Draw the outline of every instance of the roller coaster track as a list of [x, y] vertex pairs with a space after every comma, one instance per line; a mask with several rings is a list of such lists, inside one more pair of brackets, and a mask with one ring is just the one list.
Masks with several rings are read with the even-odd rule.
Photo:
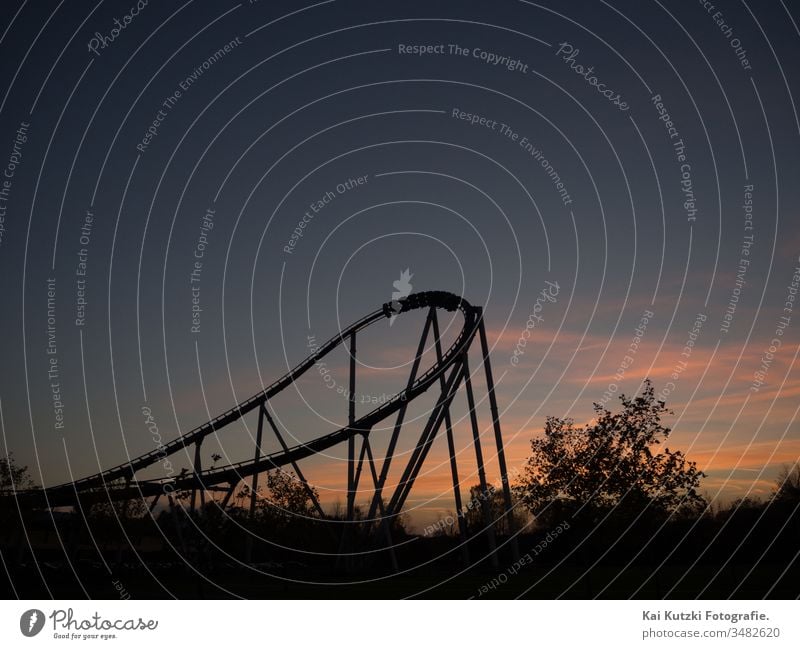
[[[379, 309], [361, 318], [318, 347], [308, 357], [266, 388], [209, 421], [160, 447], [117, 466], [73, 482], [44, 488], [7, 492], [1, 496], [16, 498], [22, 506], [48, 508], [152, 497], [151, 512], [161, 496], [167, 496], [173, 507], [172, 492], [192, 490], [191, 508], [194, 512], [197, 493], [204, 504], [206, 492], [222, 491], [224, 508], [243, 478], [251, 478], [251, 513], [256, 505], [258, 475], [290, 464], [304, 485], [320, 516], [326, 516], [308, 484], [297, 462], [342, 443], [348, 443], [347, 518], [353, 519], [355, 497], [366, 458], [375, 488], [367, 518], [371, 521], [379, 509], [383, 521], [399, 514], [438, 432], [444, 422], [447, 436], [456, 512], [463, 511], [450, 412], [450, 406], [462, 383], [465, 387], [481, 488], [485, 494], [488, 490], [474, 396], [468, 362], [468, 353], [475, 338], [479, 337], [506, 508], [511, 509], [510, 492], [482, 309], [451, 293], [430, 290], [386, 303]], [[349, 345], [350, 367], [349, 415], [347, 425], [310, 441], [289, 447], [269, 414], [268, 402], [340, 345]], [[405, 389], [366, 414], [355, 417], [356, 334], [379, 320], [396, 316], [417, 309], [427, 309], [428, 313]], [[253, 411], [258, 411], [257, 437], [253, 459], [214, 468], [202, 469], [200, 450], [203, 440]], [[438, 383], [440, 392], [394, 492], [385, 505], [383, 492], [408, 404]], [[195, 450], [194, 471], [159, 479], [136, 480], [138, 472], [193, 446]], [[382, 467], [378, 470], [369, 442], [369, 434], [373, 426], [397, 414]], [[462, 312], [463, 326], [451, 346], [442, 351], [437, 311]], [[427, 340], [432, 336], [438, 360], [422, 374], [417, 375]], [[262, 455], [261, 447], [266, 422], [282, 446], [280, 451]], [[356, 438], [363, 438], [358, 462], [355, 457]], [[460, 533], [466, 537], [464, 517], [459, 515]], [[484, 512], [488, 529], [492, 527], [486, 506]]]

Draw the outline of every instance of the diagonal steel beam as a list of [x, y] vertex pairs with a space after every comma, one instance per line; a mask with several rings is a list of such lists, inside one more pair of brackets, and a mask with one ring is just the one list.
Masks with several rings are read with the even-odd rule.
[[402, 507], [411, 489], [443, 420], [445, 409], [450, 405], [462, 378], [464, 365], [463, 358], [455, 363], [444, 389], [440, 395], [431, 413], [418, 443], [414, 450], [396, 490], [387, 509], [389, 516], [394, 516]]
[[[460, 536], [462, 540], [462, 557], [465, 563], [469, 564], [469, 555], [466, 541], [468, 536], [461, 495], [456, 455], [450, 410], [449, 407], [445, 413], [445, 423], [454, 497]], [[433, 317], [433, 332], [436, 352], [437, 362], [441, 362], [442, 358], [441, 342], [437, 315], [434, 310]], [[445, 387], [444, 376], [440, 380], [441, 390]]]
[[[355, 448], [355, 442], [354, 435], [350, 434], [347, 441], [348, 449], [348, 461], [347, 476], [348, 480], [347, 513], [347, 520], [353, 520], [354, 516], [355, 486], [355, 466], [354, 462]], [[356, 368], [356, 334], [354, 330], [350, 336], [350, 348], [349, 399], [348, 426], [353, 427], [355, 420], [355, 390]]]
[[[380, 476], [373, 500], [368, 513], [368, 519], [372, 519], [374, 516], [382, 497], [382, 492], [384, 488], [393, 456], [407, 409], [408, 403], [406, 400], [398, 413], [382, 467]], [[435, 311], [435, 307], [430, 307], [423, 329], [407, 383], [407, 389], [411, 387], [416, 379], [427, 339], [432, 323], [432, 315]]]
[[[194, 475], [198, 476], [202, 470], [201, 461], [201, 450], [202, 440], [198, 440], [195, 444], [194, 467]], [[197, 486], [193, 486], [192, 490], [190, 510], [193, 514], [195, 510], [197, 491]], [[202, 491], [202, 484], [201, 486], [201, 493]]]
[[353, 500], [355, 500], [362, 471], [365, 456], [366, 448], [366, 442], [367, 438], [366, 435], [362, 437], [362, 443], [358, 461], [357, 464], [354, 478], [353, 489]]
[[[325, 519], [326, 515], [303, 473], [296, 461], [292, 460], [291, 464], [298, 478], [304, 486], [306, 492], [320, 516]], [[267, 408], [267, 402], [262, 407], [266, 418], [273, 432], [283, 449], [288, 452], [288, 447], [284, 439], [276, 425]]]
[[[389, 551], [393, 570], [397, 572], [399, 568], [394, 550], [394, 546], [389, 525], [389, 520], [386, 516], [386, 512], [382, 501], [379, 501], [379, 506], [381, 513], [381, 520], [379, 524], [384, 531], [386, 537], [387, 547]], [[364, 443], [373, 480], [373, 483], [377, 490], [379, 479], [376, 471], [374, 459], [369, 442], [369, 438], [365, 436]], [[368, 517], [368, 522], [372, 519]]]
[[[258, 463], [261, 456], [261, 451], [263, 435], [263, 429], [264, 409], [262, 403], [258, 408], [258, 418], [256, 442], [254, 454], [254, 463]], [[252, 477], [251, 488], [249, 514], [250, 518], [254, 517], [257, 497], [258, 481], [259, 472], [255, 472]]]
[[490, 511], [491, 501], [487, 501], [491, 496], [488, 492], [484, 461], [480, 438], [480, 431], [475, 406], [474, 395], [468, 368], [468, 362], [465, 355], [464, 362], [466, 391], [474, 445], [479, 475], [481, 493], [480, 498], [485, 527], [489, 542], [492, 567], [499, 567], [494, 526]]
[[481, 349], [482, 361], [484, 368], [493, 426], [504, 497], [504, 502], [508, 519], [508, 529], [513, 557], [515, 561], [519, 559], [519, 549], [514, 527], [514, 509], [508, 475], [496, 396], [486, 332], [482, 307], [476, 307], [479, 334]]
[[220, 506], [222, 510], [224, 510], [234, 493], [235, 489], [238, 485], [238, 482], [231, 482], [228, 490], [222, 501]]

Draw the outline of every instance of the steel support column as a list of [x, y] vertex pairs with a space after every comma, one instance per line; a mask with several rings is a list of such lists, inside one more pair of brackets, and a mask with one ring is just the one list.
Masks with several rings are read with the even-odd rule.
[[450, 405], [462, 379], [464, 366], [462, 357], [460, 362], [455, 362], [445, 387], [430, 415], [419, 441], [413, 452], [387, 510], [389, 517], [394, 516], [401, 510], [426, 457], [441, 424], [444, 418], [444, 411]]
[[220, 505], [220, 509], [224, 510], [228, 504], [235, 491], [235, 489], [238, 484], [237, 482], [231, 482], [229, 488]]
[[[384, 460], [374, 497], [368, 513], [368, 519], [372, 519], [376, 512], [379, 502], [382, 506], [382, 492], [386, 481], [393, 456], [407, 409], [406, 401], [398, 412]], [[436, 310], [431, 306], [425, 322], [407, 384], [406, 389], [410, 388], [416, 379], [428, 334], [432, 323], [432, 313]]]
[[[193, 466], [194, 466], [194, 475], [197, 476], [200, 474], [202, 468], [201, 465], [201, 452], [202, 438], [195, 443], [195, 450]], [[194, 514], [196, 504], [197, 486], [195, 485], [192, 489], [190, 511]], [[201, 493], [201, 498], [204, 498]]]
[[515, 526], [514, 508], [508, 474], [500, 423], [489, 351], [482, 307], [476, 307], [478, 318], [482, 360], [484, 368], [497, 452], [503, 490], [504, 502], [508, 519], [508, 528], [512, 554], [515, 561], [520, 558]]
[[491, 498], [493, 494], [488, 493], [484, 462], [480, 438], [480, 431], [475, 408], [474, 396], [468, 366], [468, 362], [465, 354], [463, 359], [467, 399], [477, 463], [481, 493], [480, 494], [481, 505], [489, 543], [492, 564], [494, 568], [499, 567], [494, 526], [490, 511], [491, 505], [491, 499], [487, 503], [487, 498]]
[[[348, 486], [347, 509], [347, 520], [352, 521], [354, 517], [355, 489], [355, 442], [354, 435], [351, 434], [348, 439]], [[355, 421], [355, 407], [356, 339], [356, 335], [354, 331], [350, 337], [350, 365], [349, 388], [349, 402], [348, 425], [352, 426]]]
[[[399, 568], [394, 550], [394, 546], [389, 525], [390, 522], [386, 515], [383, 503], [380, 499], [378, 502], [381, 513], [381, 518], [378, 526], [383, 529], [386, 539], [387, 547], [389, 551], [393, 570], [397, 572]], [[374, 486], [378, 489], [379, 480], [375, 465], [374, 459], [368, 437], [365, 436], [364, 441]], [[372, 518], [370, 516], [367, 520], [371, 522]]]
[[[462, 543], [462, 558], [466, 566], [469, 564], [469, 553], [467, 543], [468, 535], [462, 502], [455, 447], [450, 410], [448, 408], [445, 413], [445, 424], [449, 455], [454, 498], [460, 536]], [[442, 362], [442, 353], [438, 318], [434, 309], [431, 310], [432, 322], [437, 362]], [[445, 383], [444, 376], [440, 376], [440, 388], [444, 391]]]
[[[322, 519], [326, 518], [325, 513], [320, 504], [317, 498], [296, 461], [291, 460], [291, 464], [298, 478], [303, 485], [308, 496]], [[263, 407], [264, 415], [278, 441], [285, 452], [289, 453], [289, 448], [277, 427], [267, 408], [266, 401]]]
[[[258, 417], [256, 443], [254, 454], [254, 464], [259, 462], [261, 455], [261, 450], [263, 434], [264, 406], [263, 403], [258, 407]], [[254, 516], [257, 498], [258, 480], [259, 475], [257, 472], [252, 475], [249, 513], [251, 520]]]

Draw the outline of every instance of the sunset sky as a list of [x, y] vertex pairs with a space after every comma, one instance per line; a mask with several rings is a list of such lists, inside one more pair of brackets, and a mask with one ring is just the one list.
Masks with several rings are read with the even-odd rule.
[[[446, 290], [484, 307], [510, 470], [521, 468], [548, 415], [588, 422], [605, 392], [635, 394], [648, 376], [671, 408], [669, 448], [680, 449], [706, 473], [702, 491], [711, 500], [767, 496], [781, 467], [800, 459], [799, 397], [800, 283], [800, 120], [790, 94], [798, 91], [797, 11], [778, 3], [720, 3], [546, 2], [401, 3], [323, 2], [300, 11], [296, 2], [148, 4], [112, 39], [118, 7], [2, 3], [3, 58], [0, 157], [7, 182], [0, 198], [0, 281], [3, 287], [0, 390], [3, 442], [40, 484], [53, 485], [109, 468], [155, 447], [141, 411], [149, 407], [165, 442], [255, 394], [305, 357], [311, 347], [393, 298], [394, 284], [408, 268], [413, 291]], [[376, 324], [359, 339], [358, 400], [379, 401], [403, 384], [423, 320], [418, 312]], [[316, 367], [275, 403], [276, 418], [294, 442], [308, 441], [346, 423], [346, 400], [327, 387]], [[453, 508], [447, 447], [440, 434], [407, 506], [417, 527]], [[328, 503], [344, 500], [345, 446], [308, 461], [307, 475]], [[253, 421], [247, 419], [203, 446], [204, 462], [219, 451], [222, 464], [252, 456]], [[462, 394], [454, 409], [463, 491], [478, 481]], [[478, 404], [491, 482], [498, 480], [488, 403]], [[347, 358], [340, 350], [326, 361], [335, 382], [347, 383]], [[442, 322], [450, 341], [462, 324], [456, 316]], [[431, 392], [412, 407], [413, 420], [430, 407]], [[517, 346], [531, 314], [538, 315], [523, 348]], [[407, 451], [418, 433], [416, 420], [402, 438]], [[377, 430], [374, 448], [382, 450], [388, 433]], [[25, 55], [34, 40], [39, 57]]]

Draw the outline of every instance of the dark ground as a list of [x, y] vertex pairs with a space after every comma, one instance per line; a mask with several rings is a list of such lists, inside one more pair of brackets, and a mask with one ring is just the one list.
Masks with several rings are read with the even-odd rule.
[[470, 541], [470, 563], [466, 568], [457, 540], [450, 537], [407, 537], [396, 553], [399, 571], [393, 575], [387, 551], [369, 553], [370, 559], [338, 560], [318, 553], [319, 531], [308, 534], [311, 551], [297, 552], [301, 540], [294, 536], [287, 545], [295, 550], [281, 550], [276, 544], [255, 545], [251, 550], [252, 561], [244, 564], [246, 540], [226, 538], [222, 546], [227, 556], [201, 542], [193, 543], [191, 530], [183, 530], [184, 551], [178, 553], [155, 542], [155, 537], [140, 537], [136, 545], [138, 556], [122, 543], [114, 544], [112, 532], [105, 530], [92, 539], [69, 537], [68, 530], [60, 529], [62, 543], [71, 548], [68, 561], [56, 534], [29, 534], [37, 547], [35, 553], [7, 542], [0, 547], [4, 568], [0, 575], [0, 591], [5, 598], [111, 599], [124, 598], [224, 598], [237, 597], [261, 599], [398, 598], [558, 598], [721, 599], [798, 598], [800, 594], [800, 562], [796, 561], [800, 545], [796, 516], [767, 519], [729, 522], [724, 528], [718, 519], [677, 522], [655, 532], [644, 524], [625, 533], [615, 526], [582, 530], [578, 523], [547, 541], [546, 531], [519, 536], [520, 554], [531, 558], [516, 566], [507, 539], [500, 538], [497, 568], [486, 557], [488, 545], [484, 534]]

